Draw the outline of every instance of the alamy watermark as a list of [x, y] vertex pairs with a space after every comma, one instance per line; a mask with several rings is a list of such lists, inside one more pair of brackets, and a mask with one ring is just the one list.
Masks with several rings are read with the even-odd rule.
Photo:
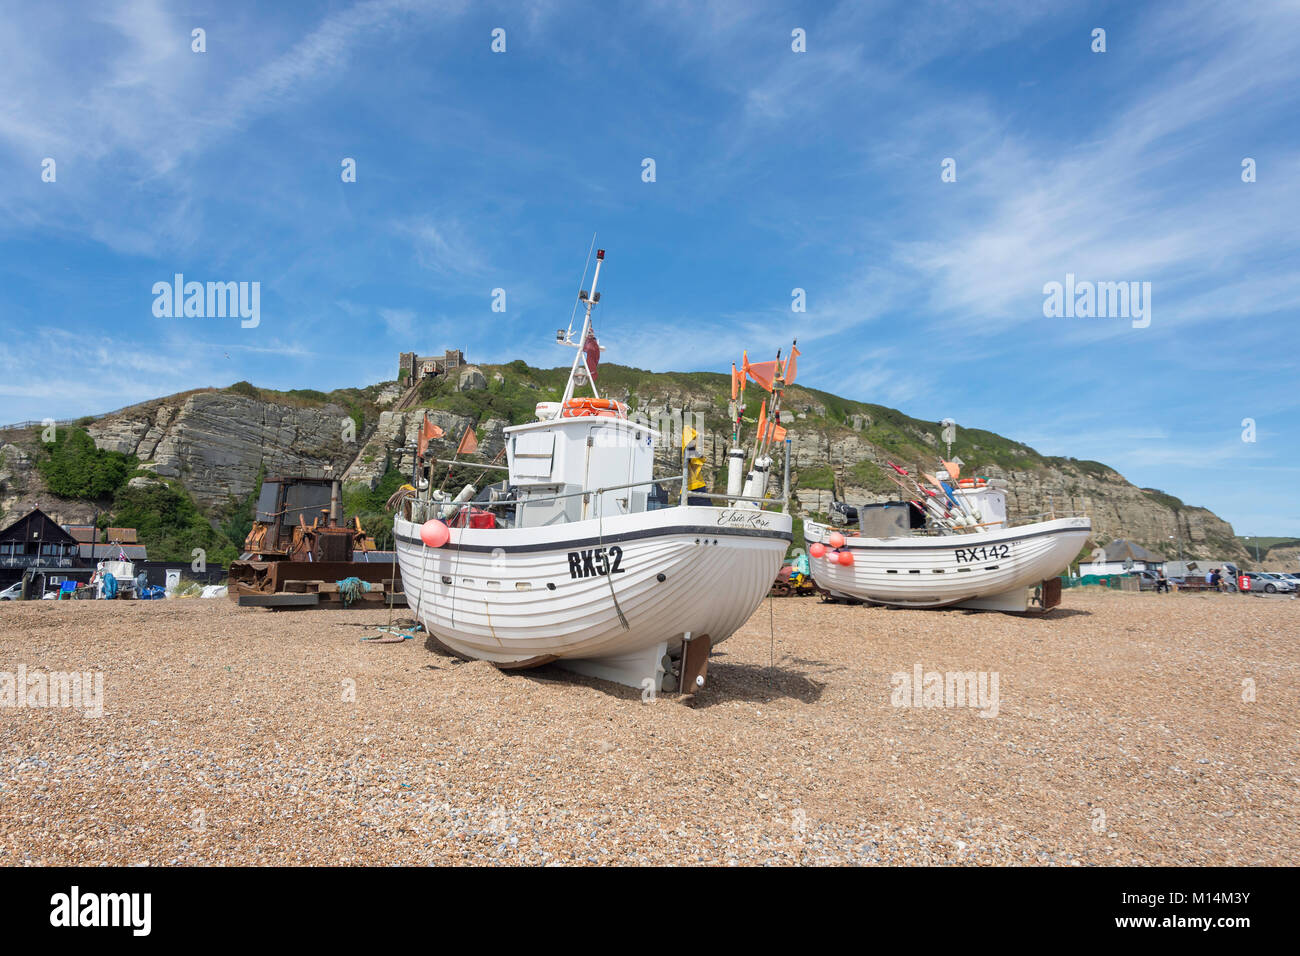
[[151, 293], [155, 296], [152, 315], [159, 318], [204, 317], [211, 318], [240, 317], [242, 328], [256, 328], [260, 323], [260, 281], [201, 282], [184, 280], [183, 274], [176, 273], [172, 282], [160, 281], [153, 284]]
[[1050, 318], [1068, 317], [1091, 318], [1132, 318], [1132, 328], [1147, 328], [1151, 321], [1151, 282], [1105, 282], [1077, 281], [1074, 273], [1067, 273], [1064, 284], [1053, 281], [1043, 285], [1043, 316]]
[[46, 672], [38, 670], [28, 672], [26, 665], [19, 665], [16, 672], [0, 671], [0, 707], [24, 708], [29, 707], [52, 708], [72, 708], [81, 710], [84, 717], [103, 717], [103, 672]]
[[895, 672], [890, 679], [892, 685], [891, 702], [894, 707], [946, 708], [969, 707], [978, 710], [981, 717], [990, 718], [997, 716], [1000, 702], [998, 672], [952, 671], [946, 672], [924, 671], [920, 662], [914, 664], [912, 672]]
[[151, 931], [152, 894], [148, 892], [114, 893], [83, 892], [74, 884], [67, 893], [56, 893], [50, 897], [51, 910], [49, 921], [51, 926], [59, 928], [98, 927], [116, 927], [129, 928], [136, 937], [149, 936]]

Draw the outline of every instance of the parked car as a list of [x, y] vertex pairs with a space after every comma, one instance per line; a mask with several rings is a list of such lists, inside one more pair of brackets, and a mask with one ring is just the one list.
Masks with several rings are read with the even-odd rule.
[[1130, 575], [1138, 580], [1139, 591], [1158, 590], [1159, 573], [1147, 570], [1129, 571]]
[[1243, 572], [1243, 576], [1250, 579], [1250, 591], [1261, 591], [1265, 593], [1294, 593], [1297, 589], [1296, 584], [1290, 581], [1270, 573], [1249, 571], [1251, 572]]
[[11, 600], [18, 600], [21, 598], [22, 586], [22, 582], [19, 581], [0, 592], [0, 601]]
[[1291, 581], [1292, 584], [1296, 585], [1297, 589], [1300, 589], [1300, 574], [1281, 572], [1277, 572], [1277, 576], [1285, 579]]

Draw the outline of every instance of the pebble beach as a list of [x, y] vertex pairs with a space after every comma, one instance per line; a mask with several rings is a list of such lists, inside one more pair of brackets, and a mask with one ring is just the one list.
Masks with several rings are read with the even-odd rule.
[[[0, 699], [0, 865], [686, 864], [1155, 865], [1292, 864], [1300, 848], [1296, 795], [1300, 772], [1300, 601], [1213, 594], [1154, 595], [1079, 589], [1043, 618], [972, 612], [892, 610], [793, 598], [766, 600], [745, 626], [713, 652], [706, 688], [692, 699], [641, 692], [548, 666], [519, 673], [455, 659], [420, 638], [393, 645], [362, 642], [390, 619], [386, 609], [284, 611], [239, 608], [227, 600], [0, 603], [0, 673], [102, 673], [102, 712]], [[953, 698], [949, 673], [972, 676], [973, 697]]]

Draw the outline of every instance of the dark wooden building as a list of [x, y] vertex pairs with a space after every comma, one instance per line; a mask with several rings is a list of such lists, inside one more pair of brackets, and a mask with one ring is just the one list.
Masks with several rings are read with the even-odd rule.
[[35, 509], [0, 531], [0, 591], [30, 574], [39, 592], [68, 577], [83, 581], [89, 573], [79, 555], [79, 541], [40, 509]]

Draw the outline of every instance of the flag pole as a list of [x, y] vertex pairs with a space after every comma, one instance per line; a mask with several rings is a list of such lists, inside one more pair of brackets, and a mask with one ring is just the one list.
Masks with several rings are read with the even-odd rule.
[[471, 422], [466, 428], [465, 432], [462, 433], [462, 437], [453, 456], [452, 462], [448, 466], [447, 472], [440, 484], [439, 491], [443, 490], [446, 482], [451, 476], [452, 471], [457, 461], [465, 440], [471, 428], [476, 428], [476, 422]]
[[773, 400], [769, 409], [770, 417], [762, 439], [762, 444], [758, 454], [766, 455], [771, 443], [771, 432], [773, 423], [779, 423], [780, 408], [782, 401], [784, 385], [785, 370], [781, 363], [781, 350], [778, 350], [777, 356], [776, 373], [773, 380]]
[[[584, 320], [581, 335], [576, 346], [577, 350], [566, 386], [556, 416], [562, 415], [565, 404], [570, 401], [573, 397], [580, 362], [587, 371], [587, 378], [595, 396], [599, 397], [586, 358], [585, 347], [592, 328], [591, 316], [592, 308], [599, 298], [597, 288], [600, 272], [604, 259], [604, 249], [597, 249], [596, 264], [590, 293], [585, 295], [580, 289], [579, 300], [585, 302]], [[573, 344], [571, 340], [565, 344]]]

